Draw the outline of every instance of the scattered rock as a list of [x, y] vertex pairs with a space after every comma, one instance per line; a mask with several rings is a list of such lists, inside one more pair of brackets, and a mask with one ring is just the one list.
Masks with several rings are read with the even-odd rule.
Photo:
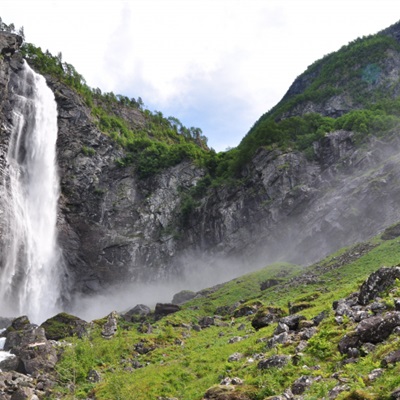
[[394, 399], [400, 399], [400, 388], [395, 389], [393, 392], [392, 392], [390, 396], [392, 396], [389, 398]]
[[101, 380], [101, 376], [99, 372], [93, 369], [89, 371], [88, 376], [87, 378], [89, 382], [96, 383], [100, 382]]
[[384, 341], [392, 332], [396, 327], [400, 326], [400, 312], [394, 311], [393, 312], [389, 312], [382, 316], [382, 315], [375, 316], [362, 320], [358, 325], [355, 331], [344, 336], [339, 343], [339, 351], [343, 354], [348, 354], [350, 348], [359, 348], [364, 343], [370, 343], [375, 344]]
[[372, 382], [376, 380], [378, 378], [383, 374], [384, 370], [380, 368], [379, 368], [371, 371], [368, 375], [368, 381]]
[[317, 333], [317, 329], [316, 327], [312, 327], [310, 328], [306, 328], [300, 331], [299, 336], [301, 340], [308, 340]]
[[235, 389], [236, 385], [217, 385], [219, 386], [214, 386], [208, 389], [203, 399], [212, 400], [250, 400], [250, 397], [243, 393], [237, 392]]
[[173, 304], [180, 305], [185, 303], [195, 298], [196, 297], [196, 293], [192, 291], [188, 290], [182, 290], [174, 295], [172, 300], [171, 303]]
[[199, 320], [199, 324], [201, 328], [207, 328], [211, 326], [215, 325], [215, 319], [214, 317], [206, 316]]
[[385, 229], [385, 230], [381, 236], [381, 239], [384, 240], [391, 240], [396, 238], [400, 236], [400, 223]]
[[114, 311], [107, 316], [107, 320], [105, 324], [103, 326], [101, 334], [105, 339], [109, 339], [111, 338], [116, 334], [118, 325], [117, 322], [118, 314]]
[[20, 363], [20, 359], [17, 356], [13, 355], [9, 357], [0, 362], [0, 371], [14, 371], [18, 370], [18, 367]]
[[293, 395], [299, 395], [305, 392], [306, 389], [311, 386], [311, 385], [313, 381], [312, 377], [306, 376], [302, 376], [299, 378], [292, 384], [291, 389]]
[[153, 351], [156, 347], [153, 345], [146, 342], [148, 341], [142, 340], [135, 345], [135, 349], [139, 354], [143, 355]]
[[47, 340], [44, 329], [36, 325], [30, 324], [26, 317], [15, 319], [11, 327], [16, 330], [8, 330], [5, 345], [5, 350], [9, 350], [19, 358], [20, 362], [17, 368], [18, 372], [29, 374], [36, 378], [41, 372], [52, 372], [57, 361], [57, 352], [50, 341]]
[[400, 360], [400, 350], [397, 350], [392, 352], [388, 355], [381, 361], [381, 365], [382, 367], [386, 367], [390, 364], [395, 364], [399, 362]]
[[245, 356], [241, 353], [236, 352], [234, 353], [230, 356], [228, 357], [228, 361], [231, 362], [235, 362], [240, 360]]
[[286, 324], [289, 328], [289, 329], [294, 331], [298, 330], [300, 321], [305, 320], [307, 319], [304, 316], [296, 314], [293, 315], [290, 315], [286, 317], [281, 318], [279, 321], [281, 323]]
[[157, 303], [155, 309], [155, 317], [156, 319], [160, 319], [166, 316], [177, 312], [181, 309], [178, 305], [170, 303]]
[[265, 309], [259, 309], [253, 319], [251, 323], [253, 327], [257, 330], [270, 325], [272, 323], [276, 321], [276, 320], [284, 315], [284, 311], [282, 309], [274, 307], [268, 307]]
[[271, 357], [264, 360], [261, 360], [258, 364], [258, 369], [281, 368], [288, 364], [291, 358], [290, 356], [284, 355], [276, 355]]
[[228, 377], [225, 378], [221, 380], [220, 385], [241, 385], [243, 384], [243, 380], [237, 377], [232, 378]]
[[379, 270], [371, 274], [365, 282], [361, 286], [358, 298], [358, 303], [362, 305], [366, 305], [370, 301], [376, 297], [377, 295], [385, 290], [390, 286], [394, 284], [396, 278], [400, 280], [400, 267], [390, 267], [392, 268], [384, 267], [380, 268]]
[[289, 334], [286, 332], [282, 332], [282, 333], [278, 335], [274, 335], [272, 338], [267, 341], [267, 347], [270, 348], [274, 347], [279, 344], [283, 344], [287, 343], [290, 339], [289, 338]]
[[336, 399], [339, 395], [341, 393], [345, 391], [349, 391], [350, 390], [350, 386], [346, 384], [342, 384], [344, 385], [339, 385], [330, 390], [328, 394], [329, 399]]
[[71, 337], [75, 335], [81, 338], [82, 337], [87, 334], [87, 330], [89, 326], [89, 323], [75, 316], [65, 313], [60, 313], [55, 316], [46, 320], [41, 326], [45, 329], [47, 339], [52, 340], [58, 340], [63, 339], [67, 337]]
[[244, 338], [240, 336], [236, 336], [231, 338], [228, 340], [229, 345], [230, 344], [236, 343], [243, 340]]
[[283, 280], [275, 279], [268, 279], [260, 284], [260, 290], [263, 291], [267, 289], [277, 285], [281, 283], [282, 281]]
[[147, 316], [151, 313], [151, 309], [148, 306], [141, 304], [136, 305], [136, 306], [120, 316], [126, 321], [129, 322], [140, 322], [144, 321]]
[[323, 311], [320, 313], [315, 317], [313, 319], [314, 324], [317, 326], [327, 317], [329, 313], [327, 311]]
[[279, 322], [278, 323], [276, 330], [275, 328], [274, 335], [278, 335], [284, 332], [288, 332], [289, 331], [289, 327], [285, 323]]

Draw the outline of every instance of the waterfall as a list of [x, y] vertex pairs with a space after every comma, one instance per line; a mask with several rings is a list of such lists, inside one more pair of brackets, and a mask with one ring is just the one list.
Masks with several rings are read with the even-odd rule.
[[26, 314], [34, 322], [41, 322], [58, 311], [60, 294], [60, 277], [62, 273], [62, 259], [60, 250], [57, 245], [57, 232], [56, 227], [59, 186], [56, 162], [57, 108], [53, 93], [48, 87], [44, 78], [32, 70], [25, 61], [23, 69], [19, 74], [19, 78], [12, 87], [13, 120], [7, 157], [7, 163], [3, 176], [3, 195], [2, 204], [4, 222], [1, 253], [2, 261], [0, 276], [0, 314], [6, 312], [15, 316]]

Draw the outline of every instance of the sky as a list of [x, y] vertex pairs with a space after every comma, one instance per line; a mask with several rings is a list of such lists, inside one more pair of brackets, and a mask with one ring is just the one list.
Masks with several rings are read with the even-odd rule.
[[5, 23], [14, 23], [17, 28], [23, 26], [26, 40], [56, 55], [61, 51], [63, 60], [73, 65], [90, 87], [125, 95], [131, 98], [142, 98], [146, 108], [152, 111], [161, 111], [165, 117], [175, 116], [187, 127], [199, 127], [208, 138], [209, 146], [219, 151], [237, 146], [258, 118], [279, 102], [295, 79], [313, 62], [347, 44], [358, 37], [376, 33], [400, 20], [400, 1], [394, 0], [128, 0], [1, 0], [0, 15]]

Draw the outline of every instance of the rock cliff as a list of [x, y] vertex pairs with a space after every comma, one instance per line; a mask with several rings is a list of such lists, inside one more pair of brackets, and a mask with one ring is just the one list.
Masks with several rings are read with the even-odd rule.
[[[206, 172], [187, 160], [150, 178], [139, 179], [133, 167], [118, 167], [117, 160], [124, 156], [124, 150], [99, 130], [89, 109], [77, 93], [51, 76], [44, 76], [54, 93], [58, 107], [58, 124], [59, 130], [57, 146], [61, 185], [58, 225], [60, 242], [66, 263], [65, 300], [78, 293], [96, 293], [114, 285], [145, 281], [158, 281], [182, 275], [182, 268], [196, 268], [203, 272], [208, 267], [217, 268], [219, 264], [231, 263], [231, 269], [255, 268], [279, 259], [307, 263], [343, 246], [368, 238], [400, 219], [398, 204], [400, 197], [399, 141], [395, 134], [384, 141], [371, 137], [364, 147], [355, 146], [353, 133], [345, 131], [332, 132], [315, 145], [316, 160], [309, 161], [301, 152], [260, 149], [245, 169], [240, 183], [210, 188], [182, 222], [181, 215], [182, 192], [194, 186]], [[11, 123], [13, 82], [17, 79], [22, 60], [17, 50], [21, 40], [16, 35], [2, 34], [0, 42], [0, 108], [0, 164], [3, 172]], [[118, 110], [132, 124], [140, 124], [142, 115], [125, 110]], [[291, 90], [301, 85], [299, 80]]]

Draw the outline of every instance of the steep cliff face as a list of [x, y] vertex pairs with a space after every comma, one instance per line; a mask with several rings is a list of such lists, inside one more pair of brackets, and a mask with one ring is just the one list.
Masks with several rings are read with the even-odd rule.
[[[50, 76], [46, 76], [47, 83], [54, 92], [58, 107], [58, 124], [59, 130], [57, 146], [61, 185], [59, 217], [59, 239], [67, 268], [65, 298], [78, 293], [97, 293], [110, 286], [141, 281], [158, 281], [180, 275], [184, 267], [203, 268], [216, 266], [221, 259], [240, 266], [253, 268], [281, 259], [307, 263], [338, 248], [371, 236], [400, 219], [397, 205], [400, 198], [400, 171], [399, 140], [395, 134], [385, 142], [372, 138], [361, 148], [355, 146], [352, 132], [340, 131], [331, 133], [315, 145], [316, 159], [310, 161], [301, 152], [260, 149], [247, 166], [239, 183], [211, 188], [182, 220], [182, 192], [194, 186], [206, 172], [188, 161], [164, 170], [151, 178], [138, 179], [133, 167], [118, 168], [117, 162], [125, 153], [112, 139], [100, 132], [88, 108], [77, 93]], [[17, 36], [12, 35], [0, 42], [3, 56], [0, 60], [1, 125], [0, 164], [4, 166], [11, 120], [12, 102], [8, 93], [18, 74], [22, 59], [15, 51], [20, 43]], [[117, 109], [133, 124], [141, 124], [141, 114]], [[306, 83], [298, 81], [291, 91], [299, 91]]]

